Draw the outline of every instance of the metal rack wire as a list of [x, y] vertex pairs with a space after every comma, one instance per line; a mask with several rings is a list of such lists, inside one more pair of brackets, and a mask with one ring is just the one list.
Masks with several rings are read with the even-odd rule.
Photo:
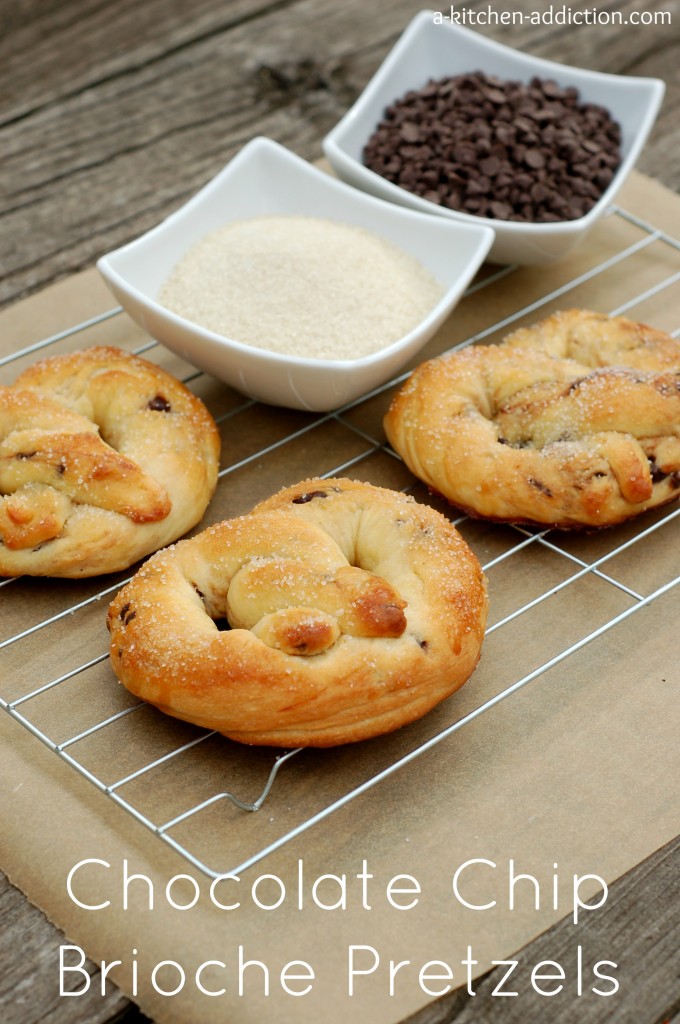
[[[104, 663], [109, 655], [103, 651], [14, 699], [0, 692], [0, 707], [35, 738], [108, 798], [207, 876], [239, 874], [398, 771], [626, 620], [668, 593], [680, 583], [680, 576], [673, 576], [672, 561], [658, 571], [653, 589], [646, 593], [637, 592], [614, 572], [610, 564], [630, 548], [645, 553], [654, 533], [666, 529], [680, 516], [680, 509], [675, 503], [647, 518], [597, 558], [589, 560], [547, 530], [534, 531], [519, 527], [506, 528], [511, 539], [502, 552], [482, 564], [487, 573], [509, 559], [519, 570], [529, 550], [547, 552], [559, 562], [564, 577], [490, 625], [488, 635], [508, 628], [509, 624], [585, 578], [595, 578], [625, 596], [626, 607], [529, 671], [519, 671], [511, 683], [456, 719], [453, 706], [450, 721], [411, 747], [407, 744], [386, 763], [378, 757], [359, 782], [353, 782], [336, 798], [309, 813], [302, 807], [299, 821], [272, 839], [253, 834], [249, 852], [219, 864], [200, 854], [201, 823], [207, 810], [221, 804], [235, 805], [243, 818], [263, 807], [274, 786], [286, 786], [285, 776], [291, 762], [305, 756], [297, 750], [269, 754], [263, 783], [248, 800], [220, 784], [206, 796], [168, 817], [140, 806], [134, 784], [181, 765], [182, 759], [210, 741], [229, 744], [212, 733], [189, 728], [171, 748], [124, 775], [108, 780], [76, 750], [84, 740], [98, 740], [114, 727], [126, 730], [147, 705], [134, 702], [61, 739], [33, 712], [39, 697], [64, 693], [63, 702], [69, 702], [68, 684]], [[641, 235], [635, 242], [580, 275], [461, 342], [456, 349], [480, 341], [560, 299], [564, 295], [657, 242], [665, 246], [677, 268], [650, 287], [635, 294], [609, 313], [621, 314], [680, 282], [680, 241], [616, 206], [608, 212], [638, 229]], [[321, 416], [223, 470], [223, 477], [328, 421], [337, 421], [361, 435], [365, 449], [323, 475], [330, 476], [344, 473], [379, 451], [397, 460], [390, 448], [345, 417], [355, 406], [393, 387], [405, 374], [338, 411]], [[0, 641], [0, 655], [15, 644], [73, 616], [114, 593], [123, 583], [119, 580]], [[59, 342], [123, 313], [118, 307], [0, 359], [0, 366], [49, 349]], [[515, 267], [505, 267], [469, 288], [469, 296], [516, 272]], [[11, 600], [13, 579], [0, 582], [0, 600]], [[244, 398], [236, 412], [255, 404]], [[467, 517], [461, 516], [455, 522], [464, 530]], [[157, 343], [151, 342], [135, 351], [150, 350]], [[187, 379], [190, 384], [201, 376], [198, 372]], [[3, 676], [2, 689], [10, 681]]]

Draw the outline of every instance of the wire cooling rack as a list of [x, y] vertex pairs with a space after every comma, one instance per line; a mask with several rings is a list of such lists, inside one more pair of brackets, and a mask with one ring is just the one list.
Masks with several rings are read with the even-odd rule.
[[[512, 629], [511, 625], [561, 593], [575, 590], [584, 579], [595, 580], [618, 599], [605, 603], [610, 610], [602, 621], [528, 670], [518, 662], [499, 688], [462, 713], [454, 698], [444, 704], [429, 732], [403, 730], [403, 739], [381, 746], [377, 740], [363, 746], [360, 772], [339, 772], [340, 790], [319, 807], [298, 780], [322, 769], [318, 752], [245, 750], [209, 732], [176, 722], [163, 736], [166, 746], [129, 771], [117, 776], [98, 766], [96, 746], [122, 748], [138, 741], [140, 719], [159, 713], [125, 695], [122, 707], [64, 735], [51, 724], [74, 704], [73, 682], [109, 671], [104, 648], [19, 696], [11, 696], [11, 673], [2, 672], [0, 706], [38, 740], [109, 799], [206, 875], [239, 874], [407, 765], [654, 602], [680, 584], [672, 558], [660, 558], [653, 539], [674, 529], [680, 510], [677, 503], [642, 517], [630, 527], [608, 531], [604, 547], [582, 551], [579, 543], [554, 532], [514, 527], [498, 527], [504, 541], [492, 556], [480, 559], [490, 581], [491, 607], [494, 603], [494, 571], [503, 564], [524, 581], [538, 553], [550, 558], [551, 572], [545, 586], [491, 622], [486, 637]], [[627, 285], [628, 299], [608, 312], [618, 314], [649, 305], [680, 282], [680, 241], [615, 205], [607, 215], [636, 230], [635, 240], [578, 275], [461, 341], [455, 349], [478, 342], [518, 323], [531, 314], [544, 315], [577, 289], [594, 283], [614, 267], [625, 273], [627, 261], [661, 245], [663, 252], [658, 279], [636, 292]], [[315, 418], [221, 471], [222, 480], [245, 466], [328, 423], [340, 423], [361, 437], [362, 451], [319, 475], [331, 476], [352, 473], [380, 453], [382, 458], [398, 460], [397, 456], [350, 415], [358, 406], [388, 393], [406, 374], [343, 408]], [[78, 616], [114, 594], [126, 580], [117, 580], [0, 640], [0, 663], [10, 649], [53, 629], [77, 629]], [[0, 367], [56, 347], [60, 343], [122, 314], [118, 307], [0, 359]], [[187, 804], [169, 814], [165, 798], [149, 805], [149, 795], [178, 789], [181, 802], [183, 791], [178, 779], [186, 775], [188, 761], [202, 750], [205, 755], [197, 767], [204, 787], [198, 800], [194, 791]], [[621, 568], [629, 551], [656, 562], [650, 585], [634, 588]], [[274, 835], [267, 809], [273, 791], [288, 805], [283, 828]], [[473, 284], [466, 294], [468, 298], [519, 272], [510, 265]], [[0, 600], [10, 603], [17, 580], [0, 581]], [[219, 854], [202, 840], [207, 832], [218, 837]], [[471, 524], [464, 515], [453, 520], [464, 534]], [[243, 398], [236, 411], [258, 405]], [[186, 378], [193, 387], [203, 374], [195, 373]], [[155, 341], [135, 348], [137, 352], [152, 350]], [[215, 819], [213, 811], [226, 808], [230, 813]], [[48, 698], [48, 713], [40, 710], [40, 701]], [[244, 760], [256, 763], [253, 770], [243, 768]], [[418, 491], [415, 482], [402, 489]], [[301, 770], [292, 778], [291, 765]]]

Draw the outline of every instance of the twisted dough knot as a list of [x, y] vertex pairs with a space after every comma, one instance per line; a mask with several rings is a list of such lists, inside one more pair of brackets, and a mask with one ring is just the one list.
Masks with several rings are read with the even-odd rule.
[[419, 366], [395, 398], [384, 422], [389, 439], [413, 472], [434, 489], [471, 514], [497, 520], [540, 523], [561, 527], [610, 525], [671, 500], [680, 493], [680, 344], [669, 336], [621, 317], [611, 318], [586, 311], [573, 310], [551, 316], [534, 327], [515, 331], [498, 346], [476, 346]]
[[212, 538], [219, 536], [220, 543], [211, 559], [197, 566], [190, 574], [192, 585], [201, 596], [207, 613], [214, 620], [226, 619], [232, 628], [249, 630], [266, 644], [292, 655], [315, 655], [326, 651], [343, 635], [358, 637], [399, 637], [406, 627], [405, 603], [385, 580], [359, 567], [351, 566], [331, 536], [318, 526], [298, 517], [283, 517], [275, 513], [262, 512], [258, 515], [230, 521], [208, 531]]
[[421, 716], [465, 682], [479, 658], [486, 616], [486, 587], [477, 561], [448, 519], [400, 494], [349, 480], [313, 480], [284, 490], [242, 517], [223, 522], [152, 557], [113, 601], [108, 615], [113, 669], [127, 688], [169, 714], [219, 731], [245, 743], [290, 746], [325, 746], [367, 738], [396, 728]]
[[178, 381], [149, 362], [113, 348], [101, 347], [44, 360], [23, 373], [11, 387], [0, 387], [0, 575], [86, 576], [121, 569], [183, 534], [200, 519], [216, 486], [220, 440], [214, 423], [202, 403]]

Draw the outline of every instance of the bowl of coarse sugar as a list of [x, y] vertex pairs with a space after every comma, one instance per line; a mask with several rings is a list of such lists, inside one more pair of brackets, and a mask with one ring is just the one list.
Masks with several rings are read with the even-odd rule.
[[97, 267], [122, 306], [143, 329], [185, 359], [251, 397], [271, 404], [325, 412], [346, 405], [393, 377], [445, 321], [484, 260], [493, 241], [493, 231], [482, 225], [458, 225], [394, 206], [345, 185], [269, 139], [257, 138], [248, 143], [207, 186], [175, 213], [145, 235], [100, 259]]
[[540, 264], [566, 256], [584, 238], [607, 211], [641, 151], [658, 112], [666, 88], [662, 80], [601, 73], [548, 61], [502, 44], [455, 22], [452, 15], [424, 10], [413, 19], [359, 97], [323, 141], [324, 153], [340, 179], [383, 199], [458, 222], [485, 224], [496, 232], [489, 258], [498, 263]]

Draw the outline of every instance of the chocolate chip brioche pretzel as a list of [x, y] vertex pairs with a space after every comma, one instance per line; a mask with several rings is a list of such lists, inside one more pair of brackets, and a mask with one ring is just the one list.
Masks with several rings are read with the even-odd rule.
[[396, 396], [384, 420], [388, 439], [417, 477], [470, 514], [494, 520], [545, 524], [562, 528], [609, 526], [669, 501], [680, 495], [680, 343], [666, 334], [621, 318], [610, 318], [586, 311], [575, 310], [554, 315], [532, 328], [518, 330], [498, 346], [477, 346], [425, 363], [415, 371]]
[[344, 479], [311, 480], [289, 488], [257, 506], [250, 514], [217, 525], [152, 557], [111, 604], [108, 618], [112, 667], [127, 689], [172, 715], [215, 730], [244, 743], [286, 746], [327, 746], [373, 737], [417, 719], [466, 681], [479, 659], [487, 608], [485, 582], [476, 559], [450, 522], [438, 512], [399, 493]]
[[90, 576], [122, 569], [179, 537], [199, 521], [216, 487], [219, 453], [219, 434], [205, 406], [173, 377], [147, 361], [114, 348], [100, 347], [42, 360], [24, 372], [11, 387], [0, 387], [0, 575]]

